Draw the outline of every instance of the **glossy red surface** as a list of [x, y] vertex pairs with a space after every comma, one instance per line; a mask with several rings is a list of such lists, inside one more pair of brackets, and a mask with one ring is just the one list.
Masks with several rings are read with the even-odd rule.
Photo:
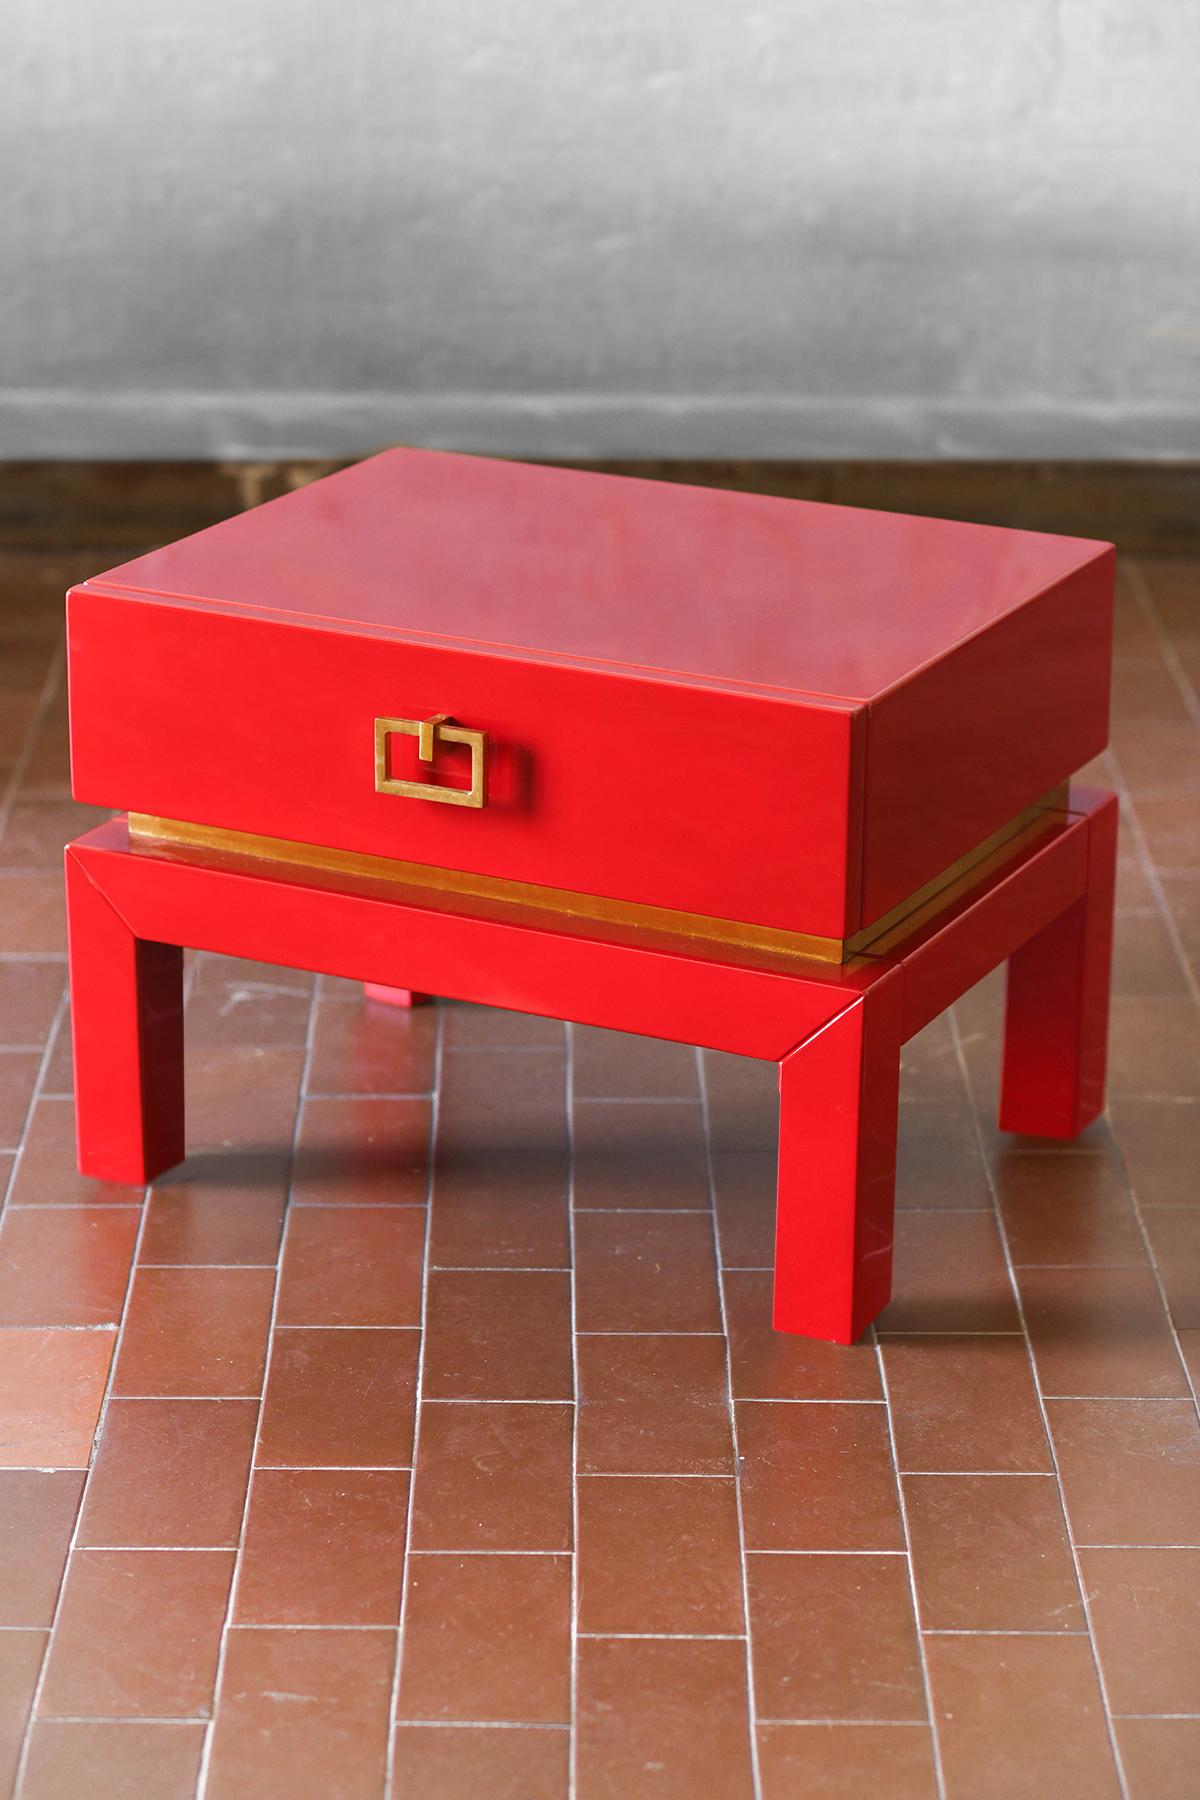
[[[71, 594], [69, 643], [75, 795], [100, 804], [840, 939], [873, 921], [1098, 752], [1106, 741], [1112, 562], [1108, 547], [1076, 540], [416, 451], [393, 451], [115, 570]], [[443, 712], [490, 733], [492, 797], [482, 813], [374, 792], [373, 719]]]
[[1109, 975], [1112, 957], [1113, 911], [1118, 816], [1116, 799], [1111, 797], [1091, 813], [1085, 879], [1080, 898], [1016, 951], [1009, 963], [1002, 1084], [999, 1122], [1002, 1130], [1070, 1140], [1103, 1110], [1107, 1056]]
[[[841, 937], [857, 910], [858, 825], [853, 787], [859, 749], [853, 713], [839, 706], [790, 707], [771, 697], [676, 685], [647, 686], [629, 677], [465, 654], [440, 647], [139, 603], [85, 587], [71, 596], [69, 617], [74, 791], [140, 812], [658, 906]], [[479, 811], [376, 792], [374, 781], [374, 720], [381, 716], [425, 717], [442, 710], [490, 734], [489, 804]], [[455, 779], [454, 753], [434, 766], [438, 779]]]
[[881, 916], [964, 850], [1084, 764], [1107, 742], [1111, 655], [1112, 558], [1074, 573], [1038, 605], [1016, 609], [948, 656], [917, 672], [871, 708], [867, 728], [861, 905], [864, 922]]
[[74, 1056], [88, 1075], [76, 1092], [76, 1127], [79, 1143], [87, 1146], [87, 1164], [100, 1172], [110, 1169], [145, 1170], [170, 1168], [184, 1157], [184, 1127], [182, 947], [135, 936], [81, 859], [67, 855], [65, 871], [73, 1016]]
[[[785, 968], [734, 965], [705, 950], [581, 934], [580, 929], [417, 902], [376, 881], [344, 881], [337, 888], [291, 871], [259, 872], [130, 844], [123, 820], [101, 826], [67, 849], [68, 898], [80, 1167], [86, 1175], [142, 1183], [178, 1159], [183, 1141], [180, 945], [735, 1051], [782, 1064], [776, 1320], [785, 1329], [848, 1343], [861, 1332], [889, 1296], [899, 1043], [993, 965], [1016, 952], [1004, 1099], [1020, 1128], [1081, 1130], [1101, 1105], [1113, 866], [1112, 797], [1077, 794], [1050, 839], [1016, 852], [991, 877], [890, 951], [835, 971], [797, 962]], [[1071, 1097], [1070, 1119], [1025, 1116], [1016, 1098], [1037, 1091], [1048, 1073]]]
[[776, 1329], [844, 1342], [854, 1342], [888, 1302], [891, 1293], [894, 1201], [903, 971], [893, 968], [780, 1062], [780, 1126], [774, 1308]]
[[210, 605], [506, 650], [524, 659], [543, 656], [803, 694], [869, 701], [1105, 553], [1104, 547], [1083, 540], [400, 448], [110, 571], [103, 582], [127, 592], [188, 597]]
[[978, 982], [1028, 936], [1028, 921], [1039, 914], [1048, 919], [1085, 893], [1088, 882], [1089, 836], [1071, 827], [1080, 810], [1091, 816], [1087, 790], [1072, 791], [1073, 814], [1067, 814], [1033, 854], [1019, 860], [1007, 874], [1001, 870], [983, 891], [974, 891], [960, 903], [937, 914], [920, 934], [904, 945], [905, 974], [903, 1036], [906, 1041]]

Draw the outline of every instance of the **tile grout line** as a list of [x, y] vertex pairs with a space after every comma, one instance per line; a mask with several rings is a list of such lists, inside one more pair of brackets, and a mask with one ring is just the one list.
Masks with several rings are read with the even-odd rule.
[[936, 1478], [981, 1477], [1000, 1479], [1028, 1479], [1055, 1480], [1053, 1471], [974, 1469], [951, 1470], [939, 1469], [914, 1469], [899, 1469], [901, 1475], [907, 1477], [920, 1477], [927, 1476]]
[[[375, 1091], [313, 1090], [305, 1093], [306, 1101], [329, 1102], [352, 1102], [359, 1104], [406, 1102], [431, 1102], [433, 1095], [433, 1089], [419, 1090]], [[271, 1048], [277, 1050], [294, 1050], [303, 1046], [273, 1044]]]
[[437, 1142], [440, 1119], [445, 1042], [445, 1005], [439, 998], [433, 1057], [434, 1064], [427, 1143], [427, 1172], [420, 1311], [420, 1330], [414, 1388], [413, 1431], [400, 1599], [395, 1630], [395, 1653], [387, 1713], [383, 1800], [390, 1800], [394, 1785], [398, 1710], [413, 1556], [414, 1504], [422, 1415], [436, 1171]]
[[457, 1559], [480, 1557], [491, 1559], [499, 1557], [550, 1560], [563, 1560], [571, 1556], [572, 1552], [568, 1549], [503, 1549], [492, 1546], [464, 1548], [415, 1548], [410, 1552], [412, 1559], [447, 1557]]
[[256, 1472], [281, 1472], [288, 1473], [321, 1472], [350, 1473], [377, 1472], [394, 1474], [403, 1473], [412, 1474], [411, 1464], [378, 1464], [370, 1465], [346, 1463], [304, 1464], [272, 1464], [259, 1462], [255, 1466]]
[[758, 1725], [749, 1594], [749, 1573], [742, 1487], [742, 1461], [739, 1450], [732, 1358], [717, 1212], [707, 1075], [703, 1050], [697, 1046], [694, 1051], [696, 1076], [699, 1093], [706, 1176], [710, 1208], [717, 1293], [724, 1338], [726, 1384], [734, 1473], [734, 1495], [737, 1526], [745, 1655], [746, 1709], [752, 1788], [757, 1800], [763, 1795], [758, 1739]]
[[431, 1272], [446, 1273], [479, 1273], [483, 1274], [542, 1273], [570, 1274], [570, 1265], [518, 1265], [492, 1263], [484, 1265], [438, 1264], [431, 1265]]
[[[66, 627], [64, 614], [62, 623], [55, 637], [47, 671], [21, 745], [0, 798], [0, 841], [7, 830], [20, 788], [28, 771], [39, 738], [66, 672]], [[61, 874], [62, 862], [61, 856], [55, 870]], [[12, 875], [22, 872], [11, 867], [7, 872]], [[34, 872], [41, 874], [49, 872], [44, 868]]]
[[976, 1096], [971, 1083], [957, 1018], [953, 1006], [950, 1010], [950, 1028], [961, 1072], [971, 1098], [975, 1132], [993, 1201], [993, 1215], [1024, 1340], [1026, 1359], [1056, 1483], [1094, 1668], [1105, 1719], [1108, 1740], [1118, 1784], [1124, 1800], [1129, 1800], [1129, 1789], [1120, 1753], [1106, 1681], [1100, 1659], [1089, 1601], [1061, 1474], [1060, 1464], [1027, 1324], [1024, 1306], [991, 1164], [986, 1154]]
[[[154, 1394], [150, 1393], [134, 1394], [113, 1394], [113, 1399], [123, 1404], [169, 1403], [174, 1404], [233, 1404], [250, 1405], [257, 1404], [257, 1394]], [[115, 1324], [101, 1327], [14, 1327], [5, 1329], [28, 1330], [50, 1329], [83, 1332], [117, 1329]], [[135, 1272], [141, 1273], [140, 1265]]]
[[1055, 1393], [1043, 1392], [1043, 1398], [1048, 1401], [1074, 1403], [1098, 1401], [1109, 1402], [1135, 1402], [1141, 1405], [1159, 1405], [1190, 1401], [1190, 1394], [1155, 1394], [1130, 1392], [1113, 1394], [1109, 1393]]
[[749, 1557], [842, 1557], [861, 1558], [865, 1557], [896, 1558], [904, 1557], [908, 1554], [903, 1548], [893, 1549], [867, 1548], [834, 1548], [822, 1546], [796, 1548], [792, 1547], [748, 1548], [745, 1554]]
[[724, 1335], [719, 1331], [706, 1331], [665, 1330], [649, 1329], [644, 1331], [628, 1330], [603, 1330], [583, 1329], [576, 1334], [581, 1337], [598, 1338], [638, 1338], [645, 1337], [666, 1338], [720, 1338]]
[[247, 1525], [254, 1491], [257, 1455], [261, 1438], [267, 1388], [272, 1366], [283, 1263], [291, 1213], [290, 1200], [305, 1100], [305, 1085], [313, 1047], [316, 1017], [316, 982], [310, 994], [307, 1032], [294, 1116], [288, 1167], [288, 1199], [281, 1224], [255, 1428], [226, 1607], [220, 1635], [210, 1717], [207, 1722], [195, 1790], [196, 1800], [202, 1800], [208, 1788], [230, 1633], [233, 1625], [244, 1555]]
[[[1133, 844], [1140, 865], [1160, 912], [1188, 990], [1195, 1002], [1200, 1005], [1200, 986], [1184, 948], [1177, 924], [1138, 816], [1136, 800], [1121, 765], [1121, 760], [1110, 743], [1108, 750], [1113, 772], [1113, 783], [1121, 803], [1120, 822]], [[1135, 583], [1135, 596], [1145, 616], [1150, 616], [1137, 593]], [[1149, 594], [1146, 590], [1144, 602], [1152, 608]]]
[[810, 1396], [799, 1398], [787, 1396], [756, 1396], [739, 1395], [736, 1402], [740, 1405], [758, 1405], [806, 1407], [811, 1406], [843, 1406], [881, 1407], [887, 1404], [882, 1397], [838, 1397]]
[[274, 1328], [277, 1333], [320, 1331], [327, 1332], [356, 1331], [354, 1332], [418, 1333], [420, 1329], [419, 1325], [372, 1324], [339, 1324], [331, 1323], [301, 1324], [290, 1322], [278, 1325]]
[[878, 1335], [872, 1332], [877, 1366], [883, 1393], [888, 1443], [904, 1543], [904, 1550], [922, 1680], [922, 1685], [934, 1767], [935, 1783], [939, 1800], [945, 1800], [946, 1786], [939, 1730], [933, 1700], [925, 1633], [916, 1579], [906, 1495], [901, 1475], [892, 1404], [882, 1343]]
[[[483, 1548], [414, 1548], [410, 1555], [415, 1559], [426, 1557], [519, 1557], [557, 1561], [571, 1556], [570, 1549], [498, 1549], [490, 1546]], [[236, 1543], [218, 1544], [144, 1544], [92, 1543], [78, 1548], [116, 1554], [228, 1554], [236, 1550]], [[900, 1558], [908, 1554], [902, 1549], [780, 1548], [747, 1548], [746, 1557], [865, 1557]], [[925, 1635], [985, 1635], [1052, 1636], [1087, 1635], [1082, 1628], [953, 1628], [925, 1627]], [[1078, 1549], [1091, 1551], [1192, 1552], [1200, 1550], [1200, 1542], [1174, 1541], [1149, 1543], [1079, 1542]], [[390, 1465], [259, 1465], [255, 1469], [287, 1473], [310, 1472], [334, 1473], [381, 1472], [390, 1474], [411, 1473], [408, 1469]], [[325, 1623], [306, 1625], [275, 1622], [243, 1621], [230, 1627], [239, 1630], [258, 1629], [391, 1630], [390, 1625]], [[638, 1633], [583, 1630], [581, 1637], [728, 1637], [742, 1640], [746, 1633], [698, 1633], [678, 1632]], [[679, 1476], [639, 1473], [627, 1477], [581, 1476], [581, 1480], [635, 1479], [643, 1482], [692, 1479], [734, 1480], [724, 1476]], [[17, 1623], [0, 1625], [0, 1631], [39, 1631], [47, 1628]], [[1021, 1477], [1025, 1479], [1054, 1479], [1048, 1474]], [[84, 1472], [64, 1467], [54, 1473]], [[6, 1469], [8, 1473], [30, 1470]]]
[[578, 1477], [581, 1482], [627, 1479], [643, 1481], [711, 1481], [732, 1482], [736, 1479], [732, 1473], [728, 1474], [708, 1471], [689, 1471], [683, 1472], [666, 1470], [624, 1471], [600, 1470], [585, 1471], [581, 1470]]
[[[14, 1799], [20, 1792], [28, 1762], [35, 1725], [66, 1592], [68, 1576], [76, 1550], [95, 1459], [114, 1384], [120, 1350], [123, 1342], [129, 1302], [138, 1266], [138, 1255], [147, 1225], [150, 1184], [142, 1188], [138, 1224], [125, 1283], [120, 1315], [113, 1337], [112, 1350], [76, 1510], [68, 1543], [39, 1671], [24, 1728], [12, 1788]], [[48, 1067], [68, 1010], [69, 995], [64, 964], [64, 984], [46, 1040], [44, 1052], [27, 1111], [20, 1148], [13, 1164], [3, 1210], [7, 1210], [7, 1197], [23, 1155]]]
[[[1114, 785], [1122, 802], [1120, 822], [1132, 840], [1143, 873], [1154, 894], [1187, 986], [1196, 1004], [1200, 1006], [1200, 992], [1136, 812], [1136, 803], [1116, 753], [1110, 746], [1109, 754], [1113, 770]], [[1171, 1309], [1153, 1245], [1146, 1227], [1140, 1200], [1130, 1174], [1120, 1142], [1115, 1136], [1113, 1140], [1124, 1172], [1133, 1214], [1159, 1294], [1168, 1327], [1198, 1421], [1200, 1417], [1200, 1389], [1193, 1377], [1188, 1359], [1184, 1356], [1177, 1326]], [[1153, 607], [1147, 590], [1145, 596], [1147, 606]]]
[[828, 1728], [850, 1726], [870, 1728], [897, 1728], [909, 1730], [929, 1730], [928, 1721], [919, 1719], [884, 1719], [840, 1718], [826, 1719], [818, 1717], [789, 1718], [772, 1716], [761, 1721], [764, 1725], [772, 1726], [781, 1725], [820, 1728]]
[[1128, 1551], [1171, 1552], [1181, 1550], [1191, 1551], [1200, 1550], [1200, 1541], [1191, 1542], [1183, 1541], [1126, 1543], [1106, 1541], [1094, 1542], [1079, 1541], [1077, 1546], [1080, 1550], [1095, 1551]]
[[990, 1638], [1005, 1637], [1062, 1639], [1069, 1638], [1089, 1638], [1090, 1634], [1086, 1627], [1057, 1629], [1047, 1628], [957, 1628], [934, 1627], [925, 1629], [926, 1638], [955, 1637], [985, 1637]]
[[129, 1715], [94, 1715], [56, 1714], [46, 1716], [46, 1722], [56, 1724], [117, 1725], [185, 1726], [193, 1728], [203, 1725], [204, 1721], [182, 1715], [149, 1715], [139, 1714], [135, 1718]]
[[410, 1727], [460, 1730], [464, 1729], [566, 1732], [570, 1729], [566, 1723], [543, 1721], [484, 1720], [477, 1719], [465, 1720], [419, 1718], [415, 1719], [397, 1718], [396, 1727]]
[[1160, 1400], [1190, 1398], [1194, 1411], [1200, 1423], [1200, 1390], [1192, 1374], [1188, 1358], [1183, 1353], [1180, 1330], [1176, 1323], [1170, 1306], [1163, 1279], [1145, 1221], [1140, 1200], [1120, 1143], [1114, 1137], [1114, 1142], [1125, 1176], [1132, 1214], [1146, 1252], [1149, 1269], [1156, 1287], [1168, 1330], [1188, 1394], [1176, 1396], [1051, 1396], [1056, 1399], [1093, 1398], [1126, 1398]]
[[567, 1141], [567, 1209], [568, 1251], [570, 1267], [569, 1300], [573, 1392], [571, 1466], [572, 1552], [570, 1604], [569, 1665], [569, 1723], [567, 1800], [574, 1800], [577, 1794], [579, 1729], [578, 1716], [579, 1672], [579, 1597], [580, 1593], [579, 1502], [579, 1418], [581, 1401], [578, 1340], [575, 1175], [575, 1024], [568, 1020], [563, 1026], [565, 1042], [564, 1076]]
[[460, 1395], [456, 1396], [428, 1396], [423, 1399], [423, 1407], [460, 1405], [465, 1406], [542, 1406], [569, 1407], [574, 1403], [569, 1399], [528, 1396], [507, 1397], [499, 1399]]
[[1160, 656], [1177, 688], [1193, 724], [1200, 727], [1200, 701], [1154, 600], [1151, 587], [1137, 559], [1132, 556], [1122, 558], [1122, 569], [1139, 611], [1151, 630]]
[[746, 1633], [695, 1632], [657, 1632], [585, 1631], [578, 1634], [583, 1638], [599, 1641], [701, 1642], [746, 1642]]
[[[15, 1152], [0, 1210], [0, 1216], [23, 1209], [12, 1207], [10, 1203], [17, 1177], [28, 1143], [37, 1106], [43, 1095], [44, 1083], [59, 1032], [67, 1015], [69, 998], [64, 969], [64, 983], [47, 1036], [41, 1059], [23, 1121], [20, 1140]], [[144, 1193], [142, 1202], [130, 1202], [131, 1206], [144, 1206]]]
[[1170, 1712], [1156, 1713], [1134, 1712], [1119, 1712], [1114, 1715], [1117, 1719], [1130, 1720], [1200, 1720], [1200, 1712]]
[[665, 1216], [669, 1217], [690, 1216], [708, 1216], [710, 1209], [698, 1207], [618, 1207], [614, 1206], [594, 1207], [579, 1206], [575, 1209], [579, 1214], [609, 1216]]
[[27, 1717], [12, 1788], [13, 1800], [19, 1800], [27, 1771], [35, 1726], [40, 1715], [41, 1701], [59, 1626], [72, 1567], [79, 1549], [79, 1538], [100, 1442], [110, 1402], [128, 1317], [129, 1302], [137, 1270], [137, 1253], [147, 1225], [149, 1189], [149, 1183], [143, 1191], [141, 1215], [126, 1282], [120, 1324], [116, 1332], [86, 1471], [71, 1532], [37, 1681]]

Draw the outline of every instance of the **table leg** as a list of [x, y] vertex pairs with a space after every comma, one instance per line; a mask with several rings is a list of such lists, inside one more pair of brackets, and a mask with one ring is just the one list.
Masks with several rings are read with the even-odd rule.
[[860, 1336], [890, 1298], [901, 1017], [899, 980], [889, 976], [786, 1056], [780, 1064], [780, 1133], [774, 1311], [775, 1329], [848, 1344]]
[[1002, 1130], [1057, 1139], [1072, 1139], [1102, 1112], [1104, 1106], [1117, 835], [1117, 802], [1109, 795], [1089, 816], [1087, 888], [1083, 896], [1013, 954], [1009, 959], [999, 1122]]
[[404, 1008], [409, 1008], [430, 1003], [433, 996], [412, 990], [373, 983], [364, 983], [364, 993], [367, 999], [388, 1005]]
[[67, 851], [66, 880], [78, 1160], [81, 1173], [98, 1179], [141, 1185], [182, 1160], [184, 1154], [183, 953], [177, 946], [138, 939], [79, 862]]

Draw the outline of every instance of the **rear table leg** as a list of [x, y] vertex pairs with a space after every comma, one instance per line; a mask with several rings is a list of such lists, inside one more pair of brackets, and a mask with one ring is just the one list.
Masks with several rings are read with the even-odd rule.
[[1086, 894], [1013, 954], [1009, 960], [999, 1123], [1002, 1130], [1057, 1139], [1072, 1139], [1104, 1110], [1117, 831], [1117, 802], [1110, 796], [1090, 814], [1088, 828], [1088, 878]]
[[847, 1344], [862, 1334], [890, 1298], [901, 1018], [899, 980], [892, 976], [878, 983], [780, 1063], [780, 1134], [774, 1316], [775, 1329]]
[[69, 848], [65, 856], [78, 1164], [83, 1175], [141, 1186], [183, 1159], [184, 1151], [184, 1079], [182, 989], [183, 955], [180, 947], [137, 939]]
[[364, 983], [364, 993], [366, 998], [380, 1003], [405, 1008], [431, 1003], [432, 996], [413, 990], [372, 983]]

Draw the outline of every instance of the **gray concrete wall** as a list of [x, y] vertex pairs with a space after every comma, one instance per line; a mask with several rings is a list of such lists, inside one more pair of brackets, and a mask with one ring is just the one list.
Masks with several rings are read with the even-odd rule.
[[1200, 455], [1200, 0], [413, 0], [4, 0], [0, 29], [0, 456], [350, 454], [393, 439], [547, 455], [1089, 456]]

